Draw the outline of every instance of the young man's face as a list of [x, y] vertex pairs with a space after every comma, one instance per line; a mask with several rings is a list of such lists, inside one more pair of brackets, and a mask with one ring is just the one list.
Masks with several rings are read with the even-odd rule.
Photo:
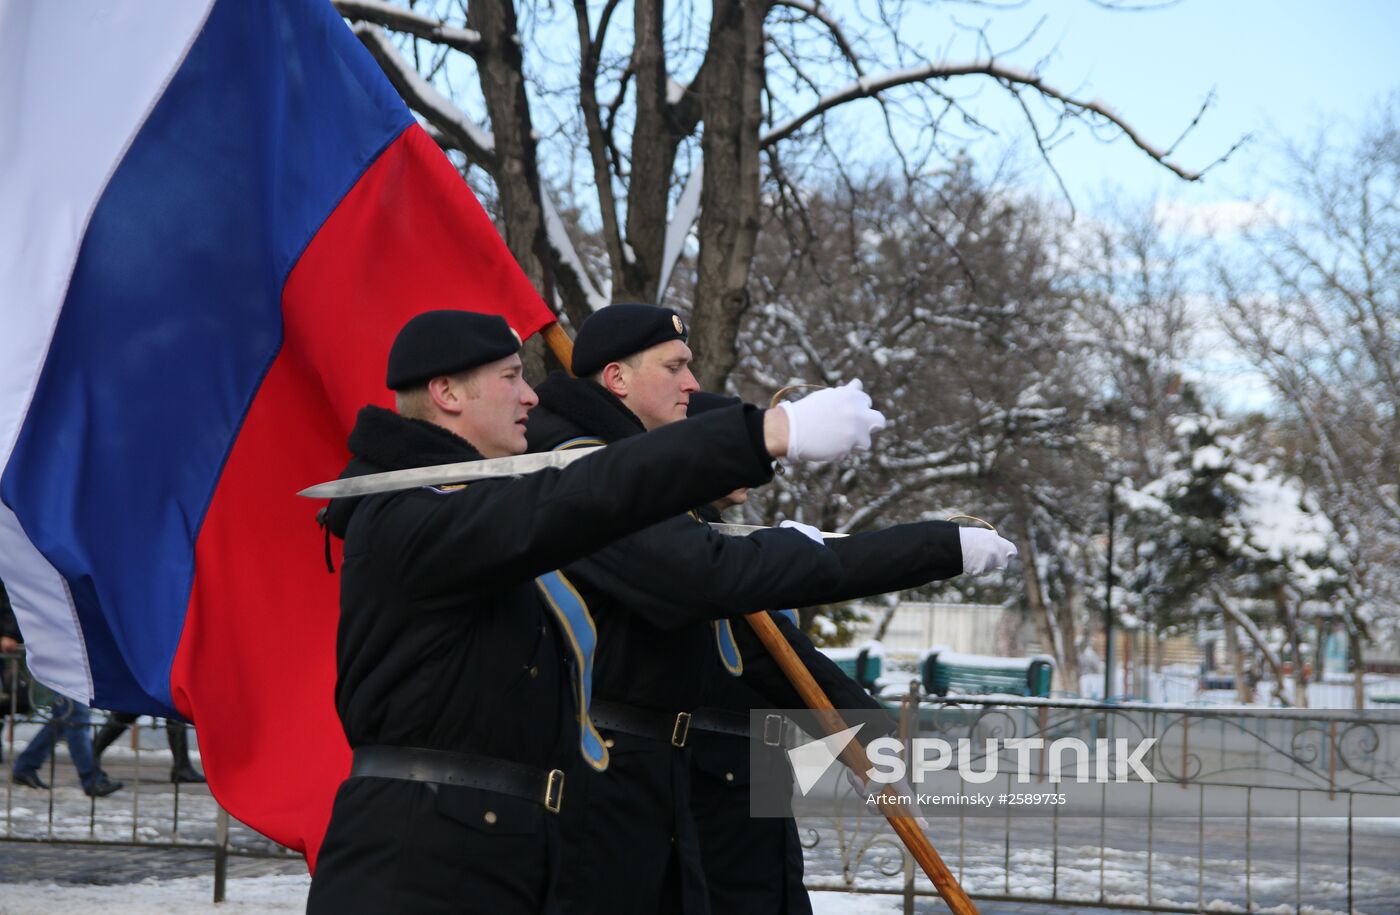
[[672, 340], [644, 350], [640, 355], [635, 368], [622, 363], [623, 379], [626, 388], [625, 396], [620, 395], [624, 403], [642, 422], [646, 429], [650, 430], [686, 418], [690, 394], [699, 390], [699, 385], [689, 367], [692, 355], [688, 346], [680, 340]]
[[499, 360], [477, 367], [461, 382], [464, 407], [460, 419], [460, 434], [487, 458], [522, 454], [526, 451], [525, 421], [528, 411], [538, 403], [538, 397], [523, 377], [521, 360], [516, 353]]

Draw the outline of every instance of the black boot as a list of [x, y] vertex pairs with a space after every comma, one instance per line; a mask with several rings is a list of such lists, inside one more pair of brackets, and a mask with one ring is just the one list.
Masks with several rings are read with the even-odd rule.
[[191, 765], [189, 756], [187, 731], [184, 723], [167, 719], [166, 729], [173, 760], [171, 774], [171, 783], [205, 783], [206, 777]]
[[121, 721], [114, 716], [106, 722], [99, 730], [93, 742], [94, 763], [100, 768], [101, 757], [105, 750], [122, 734], [127, 730], [128, 724]]

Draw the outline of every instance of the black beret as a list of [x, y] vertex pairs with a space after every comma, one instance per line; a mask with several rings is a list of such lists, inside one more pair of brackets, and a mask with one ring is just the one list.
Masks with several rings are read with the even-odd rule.
[[695, 391], [689, 395], [687, 417], [693, 417], [712, 410], [738, 405], [742, 403], [741, 397], [725, 395], [704, 391]]
[[581, 325], [575, 338], [572, 362], [573, 373], [580, 377], [595, 374], [608, 364], [628, 357], [658, 344], [677, 339], [683, 341], [687, 339], [688, 331], [679, 314], [673, 309], [651, 305], [619, 303], [607, 306], [593, 313]]
[[390, 390], [400, 391], [423, 384], [435, 377], [454, 374], [509, 356], [520, 349], [520, 338], [501, 316], [448, 309], [424, 312], [410, 319], [399, 332], [391, 348], [387, 362], [386, 385]]

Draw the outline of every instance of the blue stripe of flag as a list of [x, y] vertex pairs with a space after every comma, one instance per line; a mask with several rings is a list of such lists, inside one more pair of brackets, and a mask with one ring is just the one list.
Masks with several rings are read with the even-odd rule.
[[70, 583], [93, 673], [96, 705], [171, 716], [169, 675], [194, 577], [194, 544], [233, 440], [282, 340], [280, 299], [288, 273], [324, 220], [376, 156], [412, 119], [363, 47], [324, 0], [219, 0], [186, 59], [116, 171], [91, 220], [40, 380], [0, 488], [31, 540]]

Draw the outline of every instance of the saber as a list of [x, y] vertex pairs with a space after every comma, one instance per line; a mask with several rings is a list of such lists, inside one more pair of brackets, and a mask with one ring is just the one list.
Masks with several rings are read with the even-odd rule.
[[302, 490], [296, 495], [316, 499], [346, 498], [427, 486], [448, 484], [526, 474], [549, 468], [561, 468], [600, 449], [602, 445], [563, 451], [529, 454], [437, 465], [371, 474], [321, 483]]
[[[710, 525], [714, 530], [729, 536], [745, 536], [758, 531], [777, 529], [758, 525], [714, 523]], [[821, 531], [822, 539], [835, 539], [844, 538], [850, 535], [843, 533], [836, 533]]]

